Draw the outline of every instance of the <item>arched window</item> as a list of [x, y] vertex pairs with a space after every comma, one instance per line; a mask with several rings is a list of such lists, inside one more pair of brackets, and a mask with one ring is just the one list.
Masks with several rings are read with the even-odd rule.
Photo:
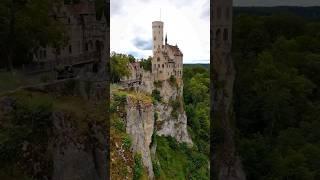
[[85, 51], [88, 51], [89, 49], [88, 43], [85, 43]]
[[228, 40], [228, 29], [225, 28], [223, 34], [223, 40], [226, 41]]
[[219, 43], [221, 39], [221, 30], [219, 29], [218, 28], [215, 34], [216, 43]]

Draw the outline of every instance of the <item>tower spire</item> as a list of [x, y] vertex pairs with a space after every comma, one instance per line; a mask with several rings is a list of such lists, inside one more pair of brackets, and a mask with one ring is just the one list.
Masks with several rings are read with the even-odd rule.
[[166, 32], [165, 41], [165, 45], [167, 45], [167, 34]]

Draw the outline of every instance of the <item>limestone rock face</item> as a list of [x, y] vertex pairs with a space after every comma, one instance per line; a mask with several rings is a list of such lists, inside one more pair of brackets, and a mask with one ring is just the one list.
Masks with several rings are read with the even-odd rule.
[[[25, 174], [36, 179], [69, 180], [106, 180], [108, 177], [107, 168], [107, 134], [106, 134], [104, 125], [98, 125], [93, 119], [86, 121], [86, 127], [82, 131], [75, 122], [80, 121], [73, 113], [62, 111], [53, 111], [48, 118], [51, 125], [46, 128], [43, 135], [44, 137], [48, 136], [46, 140], [41, 143], [35, 143], [32, 141], [26, 140], [21, 143], [22, 150], [21, 148], [22, 157], [19, 156], [19, 163]], [[14, 97], [4, 97], [0, 99], [0, 124], [3, 125], [10, 123], [10, 114], [18, 108], [16, 105], [17, 99]]]
[[132, 140], [132, 144], [133, 152], [141, 153], [143, 164], [147, 168], [150, 180], [154, 178], [153, 168], [151, 158], [150, 148], [151, 140], [154, 129], [154, 109], [152, 104], [145, 104], [141, 102], [136, 102], [129, 97], [127, 97], [126, 114], [126, 132], [131, 136]]
[[[168, 81], [162, 81], [162, 87], [159, 89], [163, 102], [156, 104], [156, 111], [158, 114], [158, 118], [156, 123], [157, 125], [157, 134], [163, 136], [170, 136], [174, 138], [179, 142], [185, 142], [190, 145], [194, 144], [188, 134], [187, 129], [187, 118], [186, 113], [183, 107], [183, 86], [182, 82], [176, 82], [179, 84], [172, 84]], [[170, 105], [170, 101], [176, 101], [180, 103], [180, 108], [176, 110]], [[175, 118], [172, 111], [176, 111], [177, 114]]]
[[187, 129], [187, 117], [185, 111], [180, 112], [178, 113], [178, 117], [176, 120], [171, 114], [173, 109], [170, 105], [166, 104], [157, 104], [156, 107], [156, 111], [158, 114], [158, 118], [156, 122], [157, 128], [157, 134], [161, 136], [170, 136], [174, 138], [179, 142], [185, 142], [190, 145], [192, 145], [193, 144], [191, 139], [188, 134]]
[[147, 71], [143, 70], [141, 82], [142, 82], [140, 86], [139, 85], [139, 90], [147, 93], [151, 94], [154, 88], [154, 80], [152, 75], [150, 71]]
[[91, 133], [87, 137], [81, 136], [76, 128], [68, 121], [70, 117], [68, 114], [61, 112], [54, 112], [53, 115], [53, 125], [54, 137], [50, 143], [52, 147], [53, 171], [52, 179], [55, 180], [73, 179], [82, 180], [102, 180], [107, 179], [107, 174], [106, 170], [107, 164], [107, 153], [106, 146], [107, 139], [103, 133], [103, 129], [97, 125], [91, 125], [90, 129]]

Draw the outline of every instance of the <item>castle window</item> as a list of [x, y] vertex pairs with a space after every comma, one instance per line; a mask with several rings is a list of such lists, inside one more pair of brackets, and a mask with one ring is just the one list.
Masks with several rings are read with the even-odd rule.
[[164, 64], [162, 64], [162, 68], [164, 68]]
[[162, 71], [159, 72], [162, 73]]
[[158, 68], [160, 68], [160, 64], [158, 64]]
[[224, 41], [227, 41], [228, 39], [228, 29], [224, 29], [223, 36]]
[[159, 56], [157, 59], [158, 63], [160, 60]]
[[220, 42], [221, 30], [219, 29], [218, 28], [215, 35], [216, 43], [219, 43]]
[[68, 20], [68, 24], [71, 24], [71, 20], [69, 16]]
[[85, 43], [85, 51], [88, 51], [89, 47], [88, 48], [88, 43]]
[[156, 37], [154, 37], [154, 42], [156, 39]]
[[73, 46], [69, 45], [69, 53], [72, 54], [72, 47]]

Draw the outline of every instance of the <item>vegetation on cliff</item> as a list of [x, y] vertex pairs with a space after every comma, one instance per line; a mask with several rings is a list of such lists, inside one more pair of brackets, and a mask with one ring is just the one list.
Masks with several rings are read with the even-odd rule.
[[[194, 144], [192, 148], [188, 147], [188, 145], [184, 143], [179, 143], [173, 138], [156, 136], [155, 140], [157, 144], [157, 147], [155, 160], [159, 160], [159, 164], [154, 165], [154, 169], [158, 171], [158, 174], [155, 171], [156, 179], [195, 179], [200, 180], [209, 179], [209, 132], [210, 125], [209, 118], [209, 73], [208, 69], [194, 65], [184, 68], [184, 92], [183, 96], [185, 108], [188, 119], [188, 131], [192, 138]], [[171, 101], [171, 105], [175, 111], [178, 111], [179, 107], [183, 107], [180, 101]]]

